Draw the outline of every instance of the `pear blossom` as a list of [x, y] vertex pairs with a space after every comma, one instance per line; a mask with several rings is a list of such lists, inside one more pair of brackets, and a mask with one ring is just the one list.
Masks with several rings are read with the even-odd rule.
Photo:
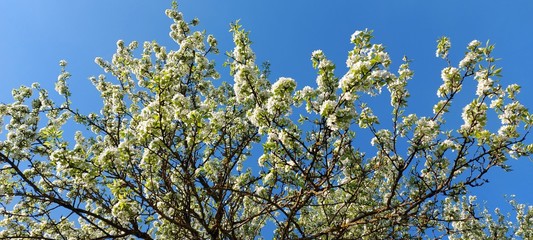
[[[116, 41], [116, 51], [110, 59], [95, 58], [103, 73], [89, 79], [99, 95], [100, 110], [77, 109], [69, 73], [66, 61], [61, 60], [54, 93], [37, 83], [12, 90], [12, 102], [0, 103], [0, 122], [3, 130], [0, 144], [0, 239], [257, 239], [270, 230], [278, 239], [440, 239], [446, 237], [453, 239], [531, 238], [533, 207], [509, 200], [516, 216], [512, 220], [499, 208], [492, 211], [482, 206], [470, 190], [481, 186], [494, 168], [508, 169], [507, 160], [533, 155], [533, 144], [528, 144], [528, 133], [533, 125], [533, 116], [519, 100], [520, 86], [513, 84], [505, 87], [492, 52], [494, 46], [474, 40], [468, 44], [465, 56], [455, 66], [449, 57], [452, 42], [446, 36], [438, 39], [436, 54], [448, 64], [440, 72], [442, 81], [432, 108], [415, 114], [409, 106], [410, 81], [415, 75], [406, 56], [395, 74], [389, 69], [397, 57], [388, 53], [384, 44], [374, 43], [372, 30], [355, 31], [350, 38], [353, 47], [348, 53], [345, 72], [337, 74], [335, 62], [321, 50], [312, 51], [310, 60], [316, 74], [316, 83], [285, 77], [270, 79], [269, 64], [258, 67], [249, 34], [238, 21], [230, 25], [234, 48], [224, 51], [229, 75], [221, 78], [214, 61], [219, 45], [215, 37], [197, 29], [201, 21], [183, 16], [175, 1], [166, 14], [171, 20], [169, 36], [176, 43], [168, 48], [155, 42]], [[378, 96], [385, 87], [390, 95]], [[477, 87], [463, 87], [472, 82]], [[308, 86], [298, 87], [304, 81]]]

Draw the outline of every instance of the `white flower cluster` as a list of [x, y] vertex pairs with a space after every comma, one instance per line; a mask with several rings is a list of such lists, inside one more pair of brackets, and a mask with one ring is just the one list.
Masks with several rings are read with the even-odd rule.
[[69, 88], [68, 87], [66, 83], [67, 79], [70, 78], [71, 75], [67, 72], [62, 72], [58, 77], [58, 79], [55, 84], [55, 91], [59, 93], [60, 95], [65, 96], [69, 96], [70, 94]]
[[346, 64], [349, 69], [347, 73], [340, 79], [339, 85], [343, 92], [348, 92], [363, 91], [370, 94], [379, 93], [381, 89], [394, 75], [389, 72], [385, 69], [390, 65], [391, 61], [389, 56], [382, 44], [371, 44], [370, 39], [372, 38], [371, 31], [366, 30], [364, 31], [357, 31], [352, 36], [352, 43], [355, 45], [353, 50], [349, 54]]
[[65, 60], [60, 60], [59, 65], [62, 67], [66, 67], [67, 65], [67, 61]]
[[290, 107], [293, 102], [292, 98], [292, 94], [296, 87], [296, 83], [294, 79], [290, 78], [281, 77], [272, 85], [271, 90], [271, 96], [268, 100], [267, 105], [268, 112], [271, 114], [285, 114], [290, 113], [291, 108]]
[[473, 40], [468, 44], [467, 48], [468, 50], [473, 51], [477, 49], [481, 44], [481, 42], [477, 40]]
[[478, 81], [476, 92], [476, 95], [481, 97], [482, 96], [487, 94], [492, 90], [494, 83], [494, 82], [488, 75], [488, 70], [484, 69], [477, 72], [476, 73], [474, 78]]
[[439, 146], [440, 147], [444, 149], [452, 149], [452, 151], [454, 151], [459, 147], [460, 147], [457, 143], [449, 139], [446, 139], [440, 143]]
[[478, 48], [479, 47], [481, 43], [477, 40], [473, 40], [468, 44], [467, 49], [470, 50], [466, 53], [464, 58], [460, 61], [459, 66], [459, 67], [463, 68], [467, 68], [467, 69], [475, 67], [475, 64], [480, 61], [480, 56], [481, 56], [480, 52]]
[[117, 218], [120, 222], [127, 223], [131, 221], [131, 219], [135, 219], [136, 215], [136, 214], [139, 210], [137, 206], [137, 203], [133, 201], [124, 199], [121, 199], [113, 205], [112, 210], [111, 208], [113, 216]]
[[438, 45], [437, 43], [436, 57], [440, 57], [444, 59], [446, 59], [448, 56], [449, 49], [451, 48], [451, 42], [449, 38], [447, 37], [442, 37], [437, 41]]
[[411, 79], [414, 73], [410, 69], [408, 60], [404, 57], [404, 63], [400, 66], [398, 71], [399, 75], [398, 77], [392, 76], [387, 76], [386, 78], [394, 79], [392, 80], [387, 87], [390, 93], [391, 100], [390, 101], [391, 106], [395, 107], [403, 107], [407, 106], [407, 99], [410, 95], [406, 87], [407, 85], [407, 81]]
[[172, 39], [179, 43], [186, 37], [190, 30], [188, 25], [183, 19], [183, 14], [173, 9], [167, 9], [165, 13], [169, 18], [173, 19], [174, 22], [171, 26], [171, 31], [169, 34]]
[[463, 68], [467, 68], [473, 66], [477, 61], [478, 56], [480, 55], [474, 52], [467, 52], [465, 56], [461, 61], [460, 60], [459, 67]]
[[371, 144], [372, 146], [376, 146], [382, 151], [388, 152], [393, 150], [393, 145], [392, 138], [393, 138], [392, 134], [389, 130], [385, 129], [381, 129], [375, 133], [375, 135], [371, 140]]
[[499, 114], [498, 116], [501, 121], [502, 125], [518, 125], [520, 120], [527, 112], [527, 110], [523, 105], [516, 101], [512, 102], [512, 103], [505, 105], [503, 113]]
[[248, 33], [237, 24], [232, 25], [233, 39], [235, 47], [231, 55], [233, 59], [231, 66], [232, 74], [234, 78], [234, 84], [233, 86], [237, 101], [240, 103], [245, 103], [249, 105], [260, 105], [267, 104], [263, 101], [269, 96], [269, 86], [270, 84], [266, 78], [260, 78], [259, 68], [255, 65], [255, 55], [251, 48], [251, 42], [248, 37]]
[[21, 87], [17, 89], [13, 89], [11, 93], [13, 97], [13, 99], [20, 103], [24, 102], [24, 100], [32, 96], [32, 89], [28, 87], [24, 86], [21, 86]]
[[249, 111], [248, 110], [247, 115], [248, 119], [254, 126], [259, 127], [262, 129], [269, 124], [267, 117], [268, 113], [266, 110], [260, 107], [256, 107]]
[[313, 51], [311, 59], [314, 67], [318, 69], [319, 73], [316, 79], [316, 82], [318, 86], [318, 91], [325, 93], [330, 92], [337, 88], [338, 84], [338, 80], [334, 77], [333, 70], [335, 69], [335, 65], [329, 60], [326, 57], [322, 50]]
[[367, 128], [371, 125], [378, 123], [379, 123], [378, 118], [379, 117], [375, 116], [370, 108], [364, 104], [361, 107], [359, 118], [358, 119], [357, 118], [359, 127], [363, 128]]
[[310, 101], [317, 96], [317, 91], [313, 89], [313, 88], [309, 86], [305, 86], [302, 90], [297, 91], [295, 94], [295, 103], [299, 106], [304, 100], [306, 103], [306, 111], [309, 113], [313, 111], [314, 109], [318, 109], [315, 103], [315, 101]]
[[351, 36], [350, 41], [353, 43], [355, 43], [357, 39], [359, 39], [363, 37], [364, 37], [366, 31], [367, 33], [368, 29], [363, 30], [365, 31], [358, 30], [354, 32]]
[[327, 118], [327, 122], [326, 123], [329, 128], [334, 131], [340, 130], [344, 130], [349, 129], [350, 126], [352, 122], [352, 120], [356, 118], [356, 112], [354, 108], [353, 107], [349, 107], [343, 106], [343, 107], [336, 110], [335, 110], [334, 114], [330, 114]]
[[337, 102], [332, 100], [327, 100], [323, 102], [320, 108], [320, 115], [325, 116], [327, 116], [334, 113], [335, 109], [336, 105], [337, 107]]
[[414, 132], [414, 136], [413, 138], [420, 148], [420, 146], [427, 146], [431, 144], [433, 140], [437, 137], [440, 132], [440, 128], [439, 124], [435, 121], [427, 118], [426, 117], [422, 117], [416, 122], [416, 126]]
[[460, 91], [462, 87], [462, 77], [459, 69], [452, 67], [445, 67], [441, 72], [441, 77], [443, 81], [443, 83], [439, 88], [437, 92], [437, 96], [442, 97], [449, 97], [452, 93]]
[[463, 108], [463, 111], [461, 116], [464, 122], [460, 128], [460, 132], [464, 135], [469, 135], [477, 133], [482, 131], [486, 124], [487, 120], [487, 111], [488, 107], [485, 102], [479, 102], [475, 100]]

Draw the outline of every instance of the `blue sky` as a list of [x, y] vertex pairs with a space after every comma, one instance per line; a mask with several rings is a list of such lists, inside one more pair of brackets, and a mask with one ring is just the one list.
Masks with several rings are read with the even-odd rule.
[[[271, 63], [272, 79], [282, 76], [295, 78], [300, 88], [306, 85], [313, 86], [316, 76], [309, 60], [312, 50], [321, 49], [337, 64], [337, 73], [340, 77], [345, 71], [345, 59], [350, 48], [349, 37], [356, 30], [373, 29], [375, 34], [374, 41], [382, 43], [387, 47], [393, 61], [394, 71], [404, 54], [415, 61], [411, 65], [416, 77], [408, 85], [412, 94], [410, 111], [423, 114], [430, 114], [432, 105], [437, 101], [435, 91], [441, 83], [440, 72], [446, 63], [435, 57], [436, 40], [444, 34], [452, 39], [451, 59], [456, 65], [462, 57], [467, 44], [475, 38], [483, 42], [489, 39], [496, 44], [494, 55], [502, 60], [497, 63], [503, 68], [502, 84], [518, 83], [523, 87], [520, 98], [527, 107], [533, 110], [533, 78], [530, 73], [533, 68], [533, 1], [522, 0], [510, 1], [487, 0], [483, 1], [416, 1], [412, 0], [398, 1], [279, 1], [243, 1], [189, 0], [178, 3], [187, 20], [197, 16], [200, 20], [200, 29], [206, 29], [207, 33], [215, 35], [219, 41], [221, 51], [231, 50], [232, 46], [229, 23], [238, 19], [249, 30], [259, 62], [267, 61]], [[0, 5], [0, 102], [9, 102], [11, 89], [21, 85], [39, 81], [43, 87], [52, 88], [60, 69], [58, 65], [59, 60], [64, 59], [70, 63], [68, 69], [73, 75], [70, 84], [73, 91], [75, 104], [81, 109], [86, 108], [95, 111], [94, 99], [98, 97], [87, 77], [103, 73], [93, 61], [98, 56], [109, 59], [115, 51], [115, 44], [118, 39], [143, 42], [155, 40], [169, 49], [177, 47], [168, 36], [170, 21], [164, 14], [164, 10], [170, 6], [170, 1], [108, 0], [77, 1], [65, 0], [44, 1], [34, 0], [1, 0]], [[503, 195], [516, 194], [519, 201], [533, 206], [533, 161], [526, 158], [518, 160], [510, 160], [514, 172], [494, 171], [489, 177], [491, 182], [473, 193], [490, 208], [506, 206]], [[223, 56], [219, 56], [218, 65], [224, 81], [232, 81], [222, 67]], [[528, 141], [533, 142], [533, 134]]]

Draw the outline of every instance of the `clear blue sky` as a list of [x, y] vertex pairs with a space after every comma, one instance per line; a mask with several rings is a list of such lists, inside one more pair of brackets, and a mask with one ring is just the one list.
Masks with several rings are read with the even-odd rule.
[[[462, 57], [466, 46], [473, 38], [484, 42], [489, 39], [496, 44], [494, 55], [502, 59], [498, 64], [504, 68], [502, 84], [517, 83], [523, 86], [521, 99], [528, 108], [533, 109], [533, 77], [531, 73], [533, 66], [533, 1], [524, 0], [506, 1], [489, 0], [481, 1], [454, 0], [450, 1], [384, 1], [283, 1], [279, 0], [263, 1], [250, 1], [190, 0], [178, 2], [187, 20], [197, 16], [201, 23], [199, 28], [217, 36], [222, 51], [231, 50], [232, 44], [228, 23], [240, 19], [246, 29], [251, 30], [251, 36], [259, 63], [267, 60], [271, 63], [272, 79], [282, 76], [295, 78], [300, 87], [314, 84], [315, 73], [309, 60], [312, 50], [321, 49], [337, 64], [337, 73], [340, 77], [344, 72], [347, 53], [351, 48], [349, 38], [354, 31], [367, 28], [375, 30], [375, 42], [383, 42], [391, 55], [395, 69], [404, 54], [413, 60], [412, 66], [416, 77], [408, 84], [412, 94], [410, 111], [427, 114], [431, 112], [431, 106], [437, 101], [435, 92], [440, 83], [440, 71], [446, 64], [435, 56], [435, 41], [442, 35], [450, 36], [452, 43], [451, 56], [456, 65]], [[69, 62], [68, 70], [73, 74], [70, 84], [74, 93], [75, 104], [81, 108], [85, 107], [94, 111], [96, 94], [87, 78], [103, 72], [94, 63], [94, 58], [99, 56], [109, 60], [115, 51], [115, 44], [118, 39], [143, 42], [155, 40], [169, 49], [176, 47], [168, 36], [170, 20], [164, 15], [164, 10], [170, 6], [170, 1], [110, 0], [75, 1], [69, 0], [42, 1], [38, 0], [1, 0], [0, 5], [0, 102], [9, 102], [11, 89], [21, 85], [39, 81], [42, 86], [52, 88], [60, 69], [57, 62], [63, 58]], [[491, 208], [498, 206], [506, 206], [503, 195], [516, 194], [519, 202], [533, 205], [533, 161], [527, 159], [509, 160], [515, 171], [508, 173], [496, 170], [490, 176], [491, 183], [473, 192]], [[220, 60], [218, 65], [222, 73], [226, 73]], [[223, 74], [222, 80], [231, 81], [228, 75]], [[533, 142], [533, 134], [528, 141]]]

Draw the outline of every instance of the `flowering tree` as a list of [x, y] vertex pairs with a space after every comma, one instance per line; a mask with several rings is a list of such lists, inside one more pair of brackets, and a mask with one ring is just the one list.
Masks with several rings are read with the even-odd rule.
[[[351, 38], [354, 48], [348, 53], [347, 72], [339, 79], [334, 73], [335, 66], [320, 49], [312, 53], [311, 61], [317, 72], [316, 87], [306, 86], [297, 91], [296, 81], [288, 77], [270, 82], [267, 69], [257, 67], [248, 34], [237, 23], [230, 26], [236, 48], [227, 54], [233, 83], [217, 82], [219, 75], [209, 57], [219, 51], [214, 36], [190, 29], [198, 24], [197, 19], [186, 22], [175, 6], [165, 13], [173, 20], [170, 35], [180, 48], [168, 50], [154, 42], [145, 42], [139, 57], [133, 56], [138, 43], [117, 42], [117, 51], [110, 63], [98, 57], [96, 61], [107, 74], [90, 79], [104, 100], [100, 113], [84, 114], [73, 107], [67, 82], [70, 75], [63, 60], [55, 90], [62, 97], [60, 103], [53, 102], [47, 90], [37, 84], [13, 90], [14, 103], [0, 105], [0, 120], [5, 122], [5, 139], [0, 142], [0, 238], [80, 239], [129, 238], [152, 239], [253, 239], [270, 228], [278, 239], [369, 239], [442, 237], [474, 239], [514, 237], [533, 239], [533, 209], [510, 200], [517, 213], [513, 223], [502, 213], [479, 208], [469, 190], [484, 183], [487, 172], [496, 167], [507, 168], [506, 159], [532, 155], [533, 146], [524, 143], [533, 122], [532, 116], [516, 98], [519, 85], [501, 86], [498, 82], [500, 71], [492, 55], [493, 45], [472, 41], [458, 66], [454, 66], [447, 57], [451, 44], [446, 37], [439, 39], [436, 55], [446, 60], [448, 66], [441, 71], [442, 80], [432, 114], [426, 117], [409, 112], [407, 82], [414, 76], [406, 57], [396, 73], [390, 72], [391, 59], [382, 45], [371, 43], [372, 31], [356, 31]], [[449, 109], [459, 95], [464, 81], [477, 81], [475, 96], [462, 110], [463, 125], [454, 126], [444, 123]], [[379, 95], [384, 87], [389, 91], [392, 121], [380, 119], [372, 113], [372, 96]], [[373, 136], [368, 146], [357, 140], [356, 132], [367, 132]], [[62, 131], [66, 128], [78, 129], [73, 140]]]

